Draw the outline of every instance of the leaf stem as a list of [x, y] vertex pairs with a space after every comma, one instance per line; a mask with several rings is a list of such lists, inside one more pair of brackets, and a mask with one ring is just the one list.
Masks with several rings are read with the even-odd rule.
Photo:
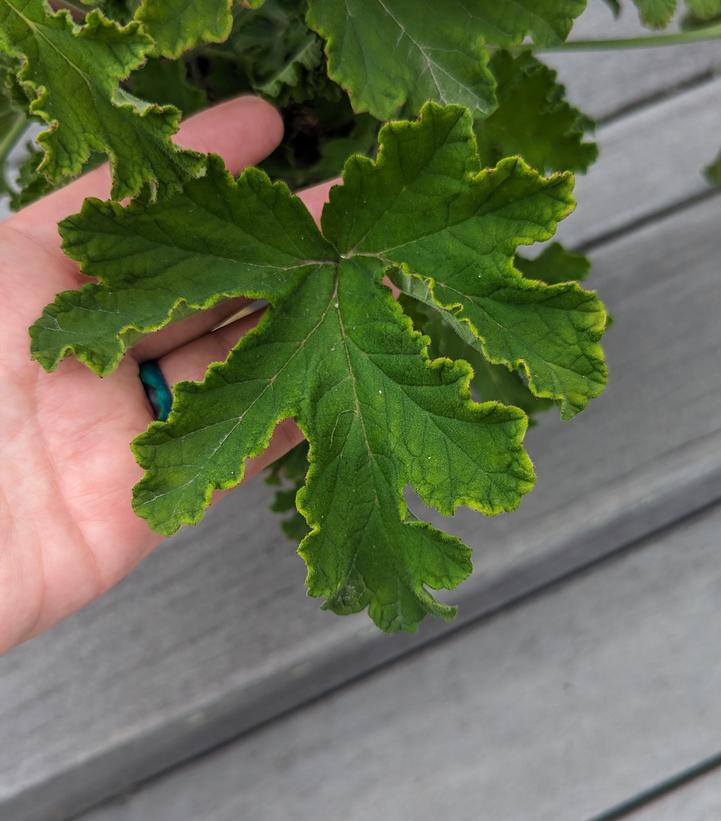
[[28, 123], [26, 116], [22, 112], [18, 112], [13, 122], [7, 129], [0, 139], [0, 161], [4, 162], [7, 157], [24, 133]]
[[571, 40], [555, 46], [538, 47], [531, 45], [518, 47], [524, 49], [532, 49], [538, 52], [555, 52], [601, 50], [618, 50], [657, 47], [700, 42], [721, 39], [721, 24], [716, 24], [691, 31], [685, 31], [668, 34], [646, 35], [638, 37], [601, 39]]

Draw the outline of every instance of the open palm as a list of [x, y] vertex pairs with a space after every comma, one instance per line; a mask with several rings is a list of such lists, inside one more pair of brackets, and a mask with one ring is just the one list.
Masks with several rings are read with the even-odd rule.
[[[3, 294], [0, 327], [0, 427], [4, 444], [0, 472], [0, 652], [43, 630], [104, 592], [130, 571], [161, 539], [131, 510], [131, 488], [142, 477], [128, 444], [153, 418], [138, 375], [138, 362], [157, 358], [169, 383], [202, 377], [208, 362], [225, 358], [228, 350], [256, 320], [251, 316], [212, 330], [242, 305], [234, 299], [147, 338], [131, 351], [116, 372], [102, 380], [74, 360], [65, 360], [54, 374], [47, 374], [30, 358], [28, 328], [59, 291], [77, 287], [85, 280], [76, 265], [62, 255], [55, 223], [78, 210], [85, 196], [106, 196], [110, 186], [108, 169], [102, 168], [27, 208], [0, 226], [0, 285]], [[279, 142], [283, 127], [275, 110], [256, 98], [241, 98], [208, 110], [186, 122], [177, 141], [188, 147], [220, 153], [233, 171], [263, 159]], [[267, 451], [247, 467], [247, 478], [297, 443], [301, 436], [293, 424], [280, 424]], [[328, 188], [321, 186], [302, 195], [311, 211], [317, 216]]]

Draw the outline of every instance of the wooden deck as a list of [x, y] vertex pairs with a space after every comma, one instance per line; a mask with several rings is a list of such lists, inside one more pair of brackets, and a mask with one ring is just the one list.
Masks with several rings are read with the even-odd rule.
[[[47, 634], [0, 658], [0, 820], [63, 821], [82, 813], [84, 821], [283, 821], [387, 818], [396, 821], [566, 821], [628, 817], [636, 821], [712, 821], [721, 817], [721, 194], [707, 186], [699, 171], [721, 145], [721, 48], [715, 43], [650, 51], [550, 55], [579, 105], [599, 118], [600, 161], [577, 187], [579, 209], [562, 228], [563, 241], [590, 251], [594, 265], [592, 279], [616, 319], [605, 343], [612, 375], [608, 392], [574, 422], [562, 424], [550, 413], [528, 437], [540, 482], [517, 514], [490, 520], [468, 511], [443, 523], [475, 547], [475, 575], [453, 598], [462, 608], [454, 625], [427, 623], [417, 636], [383, 637], [363, 615], [342, 619], [323, 612], [303, 592], [304, 566], [266, 508], [271, 491], [257, 480], [217, 507], [202, 525], [172, 538], [111, 594]], [[615, 25], [601, 0], [590, 0], [577, 37], [636, 31], [633, 15]]]

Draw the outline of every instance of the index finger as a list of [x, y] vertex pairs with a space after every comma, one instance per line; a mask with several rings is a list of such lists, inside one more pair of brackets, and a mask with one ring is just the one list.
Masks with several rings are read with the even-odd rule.
[[[213, 152], [221, 155], [233, 173], [262, 160], [276, 147], [282, 138], [283, 126], [281, 117], [271, 105], [256, 97], [246, 96], [230, 100], [198, 113], [183, 123], [178, 132], [176, 142], [183, 147], [203, 152]], [[59, 190], [48, 195], [9, 218], [7, 223], [17, 230], [51, 248], [60, 248], [60, 240], [56, 225], [62, 219], [79, 211], [85, 197], [107, 198], [110, 194], [111, 180], [109, 167], [107, 163]]]

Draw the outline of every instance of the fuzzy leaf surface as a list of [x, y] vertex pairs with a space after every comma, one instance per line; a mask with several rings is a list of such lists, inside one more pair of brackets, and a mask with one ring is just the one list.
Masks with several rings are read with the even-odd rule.
[[123, 27], [107, 19], [96, 9], [89, 13], [82, 27], [77, 27], [66, 10], [52, 14], [41, 0], [0, 0], [0, 50], [20, 61], [18, 77], [28, 97], [30, 113], [47, 122], [50, 127], [37, 138], [45, 153], [40, 171], [53, 182], [78, 174], [94, 150], [109, 155], [113, 173], [113, 198], [134, 197], [146, 184], [154, 191], [172, 190], [203, 171], [204, 159], [195, 153], [177, 148], [170, 139], [177, 129], [180, 114], [176, 108], [147, 104], [120, 88], [120, 82], [143, 62], [153, 43], [135, 22]]
[[308, 23], [325, 39], [329, 75], [349, 92], [356, 112], [368, 112], [380, 119], [387, 119], [405, 105], [415, 114], [426, 100], [467, 105], [477, 116], [488, 116], [495, 107], [495, 80], [487, 65], [488, 53], [484, 43], [503, 46], [517, 44], [530, 35], [537, 44], [555, 44], [565, 39], [575, 18], [585, 8], [585, 0], [520, 0], [511, 7], [493, 0], [445, 0], [441, 15], [431, 0], [309, 0]]
[[101, 281], [59, 296], [32, 329], [34, 356], [49, 369], [70, 352], [102, 374], [111, 371], [132, 341], [188, 312], [240, 293], [271, 302], [260, 324], [238, 344], [225, 362], [211, 365], [203, 382], [176, 385], [174, 406], [168, 421], [154, 424], [134, 442], [135, 453], [146, 474], [135, 490], [134, 507], [158, 532], [173, 533], [181, 524], [198, 522], [215, 489], [231, 487], [242, 479], [245, 460], [263, 451], [279, 421], [293, 417], [310, 441], [310, 469], [297, 503], [311, 530], [298, 549], [308, 565], [308, 590], [338, 614], [364, 609], [383, 630], [413, 629], [426, 613], [449, 617], [454, 609], [435, 601], [429, 590], [455, 587], [470, 571], [469, 551], [461, 542], [415, 519], [407, 509], [402, 491], [410, 484], [425, 503], [448, 515], [461, 504], [491, 515], [515, 508], [533, 483], [533, 469], [521, 445], [528, 420], [521, 410], [494, 402], [474, 403], [468, 387], [473, 373], [467, 362], [428, 358], [426, 338], [418, 334], [382, 282], [385, 273], [401, 268], [437, 283], [457, 283], [470, 272], [483, 295], [480, 310], [497, 315], [484, 331], [482, 352], [512, 344], [514, 363], [545, 356], [524, 326], [548, 310], [559, 331], [556, 348], [590, 345], [594, 333], [556, 315], [578, 311], [578, 301], [603, 314], [597, 299], [574, 284], [561, 286], [532, 282], [530, 298], [512, 262], [518, 244], [546, 238], [570, 206], [570, 179], [563, 175], [545, 179], [516, 159], [491, 172], [480, 169], [471, 116], [465, 109], [428, 104], [416, 123], [391, 123], [381, 131], [379, 159], [351, 158], [323, 213], [321, 234], [298, 198], [257, 170], [248, 169], [235, 182], [214, 158], [204, 178], [190, 182], [183, 191], [157, 203], [136, 202], [126, 208], [92, 200], [62, 227], [66, 251]]

